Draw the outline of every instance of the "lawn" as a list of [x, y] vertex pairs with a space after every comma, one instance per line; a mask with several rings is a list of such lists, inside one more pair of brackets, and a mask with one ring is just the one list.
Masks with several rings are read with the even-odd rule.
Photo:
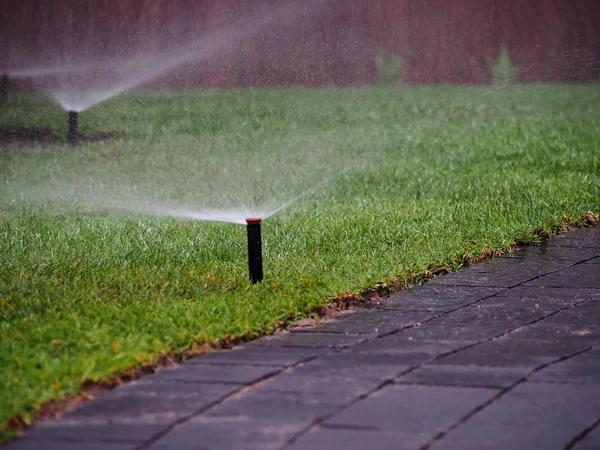
[[[0, 129], [33, 128], [55, 132], [62, 140], [53, 145], [4, 146], [0, 150], [0, 403], [1, 440], [7, 438], [9, 421], [32, 421], [42, 404], [78, 392], [84, 383], [110, 380], [129, 369], [151, 364], [165, 355], [241, 337], [252, 338], [316, 311], [340, 296], [359, 293], [379, 283], [406, 282], [442, 268], [453, 270], [494, 250], [538, 239], [541, 228], [553, 231], [589, 211], [600, 213], [600, 84], [582, 85], [518, 85], [499, 87], [380, 87], [348, 89], [301, 89], [135, 93], [108, 101], [80, 114], [80, 132], [87, 137], [111, 131], [113, 137], [72, 148], [65, 146], [67, 116], [46, 97], [35, 94], [13, 94], [0, 108]], [[263, 222], [264, 282], [253, 286], [247, 279], [245, 229], [241, 225], [159, 215], [218, 210], [243, 218], [245, 214], [272, 215]]]

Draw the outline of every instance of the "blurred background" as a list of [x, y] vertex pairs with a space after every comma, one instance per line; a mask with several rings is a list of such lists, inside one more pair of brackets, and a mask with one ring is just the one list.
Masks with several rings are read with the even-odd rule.
[[[42, 68], [65, 67], [134, 58], [141, 56], [163, 59], [174, 54], [185, 55], [146, 82], [145, 87], [164, 88], [271, 86], [319, 86], [372, 84], [386, 77], [406, 83], [427, 84], [486, 84], [494, 79], [493, 66], [501, 64], [503, 57], [519, 70], [514, 75], [521, 82], [580, 82], [600, 79], [600, 0], [590, 0], [285, 0], [97, 0], [93, 2], [70, 0], [2, 0], [0, 7], [0, 72], [11, 74], [11, 89], [36, 89], [29, 75]], [[211, 51], [206, 53], [207, 39], [211, 44]]]

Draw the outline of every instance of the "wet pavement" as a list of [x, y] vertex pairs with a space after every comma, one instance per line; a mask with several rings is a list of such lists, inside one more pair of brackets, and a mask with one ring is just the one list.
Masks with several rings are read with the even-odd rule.
[[117, 389], [69, 413], [60, 420], [42, 423], [8, 446], [9, 450], [42, 449], [53, 450], [332, 449], [560, 449], [587, 450], [600, 448], [600, 228], [578, 230], [473, 266], [343, 314], [316, 327], [304, 327], [235, 348], [197, 357]]

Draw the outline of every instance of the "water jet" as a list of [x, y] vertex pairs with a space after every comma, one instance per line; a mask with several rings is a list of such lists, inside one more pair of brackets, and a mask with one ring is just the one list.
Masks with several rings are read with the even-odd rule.
[[0, 100], [3, 102], [7, 101], [10, 87], [10, 79], [8, 74], [4, 74], [2, 77], [1, 85], [0, 90]]
[[68, 114], [69, 131], [68, 132], [68, 143], [71, 145], [76, 145], [78, 137], [78, 113], [75, 111], [69, 111]]
[[247, 224], [248, 248], [248, 264], [250, 281], [255, 284], [261, 282], [263, 278], [262, 257], [261, 230], [261, 218], [249, 218], [245, 220]]

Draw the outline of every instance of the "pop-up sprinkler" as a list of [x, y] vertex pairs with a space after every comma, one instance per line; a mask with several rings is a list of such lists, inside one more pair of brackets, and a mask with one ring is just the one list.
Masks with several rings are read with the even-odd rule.
[[68, 134], [68, 143], [71, 145], [76, 145], [78, 136], [78, 113], [74, 111], [69, 111], [68, 114], [69, 131]]
[[7, 100], [10, 87], [10, 79], [8, 75], [9, 74], [4, 74], [2, 77], [0, 89], [0, 97], [1, 101], [5, 102]]
[[250, 280], [255, 284], [261, 282], [263, 278], [262, 257], [261, 232], [261, 218], [246, 218], [247, 225], [248, 247], [248, 263]]

